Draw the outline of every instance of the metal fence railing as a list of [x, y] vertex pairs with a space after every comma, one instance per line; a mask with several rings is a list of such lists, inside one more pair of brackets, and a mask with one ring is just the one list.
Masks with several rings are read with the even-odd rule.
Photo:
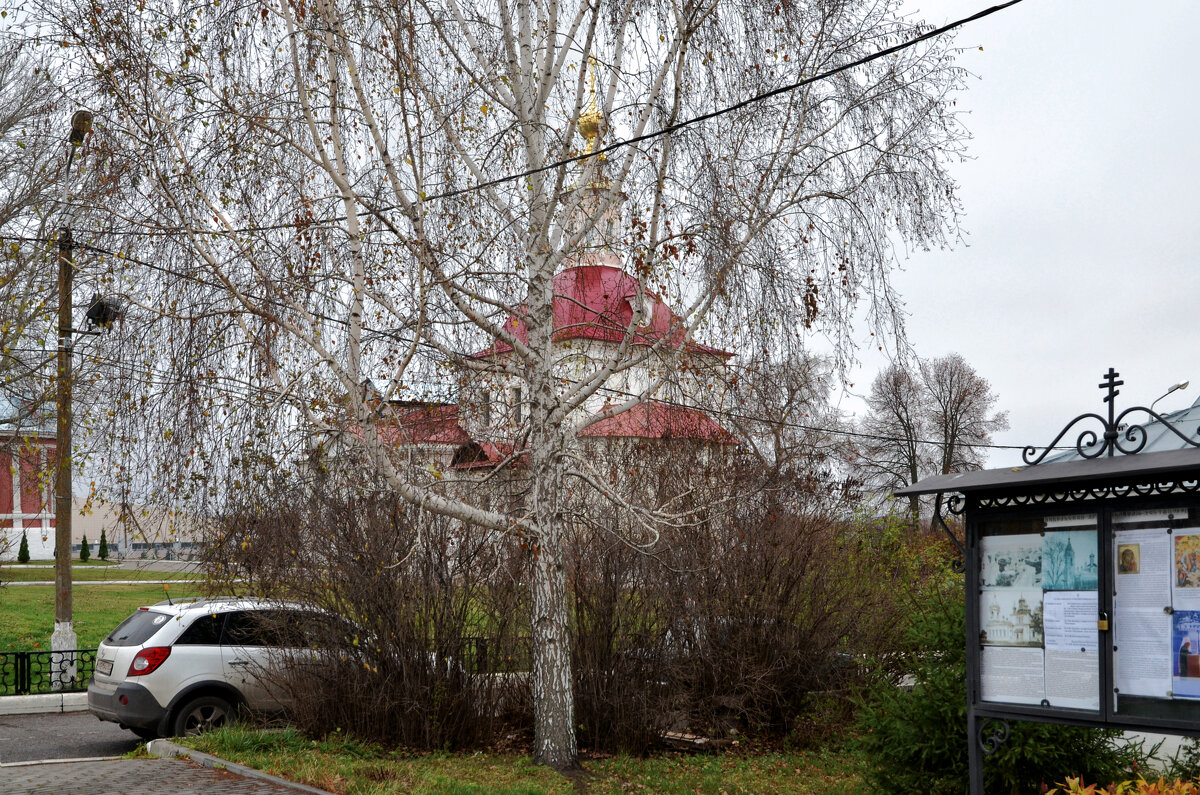
[[64, 651], [34, 651], [0, 652], [0, 696], [84, 691], [94, 671], [96, 649], [79, 649]]

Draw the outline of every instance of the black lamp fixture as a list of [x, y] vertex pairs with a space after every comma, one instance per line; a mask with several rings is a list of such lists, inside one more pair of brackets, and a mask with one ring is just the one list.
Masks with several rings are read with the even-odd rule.
[[84, 141], [87, 134], [91, 131], [93, 115], [90, 111], [84, 110], [78, 110], [73, 115], [71, 121], [71, 131], [69, 137], [69, 141], [73, 147], [78, 148]]

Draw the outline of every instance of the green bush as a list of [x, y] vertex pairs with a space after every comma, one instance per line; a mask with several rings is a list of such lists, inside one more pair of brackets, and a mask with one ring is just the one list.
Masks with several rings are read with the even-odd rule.
[[1171, 778], [1200, 781], [1200, 741], [1196, 738], [1188, 738], [1183, 742], [1174, 758], [1170, 760], [1166, 773]]
[[90, 545], [87, 539], [86, 535], [82, 535], [79, 557], [81, 561], [86, 562], [90, 559], [91, 554]]
[[[860, 701], [858, 723], [860, 745], [875, 765], [869, 776], [883, 792], [964, 793], [968, 780], [968, 751], [966, 731], [966, 658], [961, 578], [956, 584], [937, 592], [914, 611], [898, 665], [871, 685]], [[1120, 742], [1121, 732], [1037, 723], [1010, 721], [1011, 734], [995, 753], [984, 758], [985, 791], [989, 793], [1040, 793], [1042, 783], [1052, 785], [1068, 776], [1084, 776], [1091, 781], [1111, 782], [1131, 778], [1150, 756], [1140, 744], [1128, 745]], [[909, 690], [896, 685], [900, 675], [908, 675], [915, 684]], [[881, 662], [895, 661], [895, 654]]]
[[105, 529], [102, 528], [102, 532], [98, 548], [97, 557], [102, 561], [107, 561], [109, 554], [108, 546]]
[[18, 563], [24, 564], [30, 562], [30, 556], [26, 532], [23, 530], [17, 557]]

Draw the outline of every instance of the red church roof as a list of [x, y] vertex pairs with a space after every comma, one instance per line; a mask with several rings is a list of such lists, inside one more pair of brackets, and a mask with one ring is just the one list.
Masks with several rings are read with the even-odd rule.
[[[618, 268], [600, 265], [570, 267], [553, 278], [553, 319], [555, 340], [588, 339], [620, 343], [634, 316], [633, 305], [638, 294], [638, 280]], [[678, 345], [682, 339], [679, 320], [657, 294], [648, 291], [645, 299], [651, 304], [650, 323], [635, 328], [635, 343], [651, 344], [669, 336], [672, 344]], [[522, 316], [514, 314], [506, 322], [506, 328], [523, 342], [528, 342], [528, 329]], [[688, 349], [729, 358], [731, 353], [689, 341]], [[512, 349], [506, 342], [498, 340], [491, 346], [475, 356], [483, 356], [508, 352]]]
[[395, 423], [379, 423], [379, 434], [382, 441], [392, 445], [405, 444], [412, 445], [435, 444], [460, 446], [470, 441], [469, 436], [459, 423], [459, 406], [451, 404], [430, 404], [395, 409]]
[[579, 437], [632, 437], [662, 439], [684, 439], [706, 441], [724, 444], [737, 444], [737, 439], [706, 414], [698, 410], [655, 401], [640, 404], [625, 412], [593, 423], [579, 433]]

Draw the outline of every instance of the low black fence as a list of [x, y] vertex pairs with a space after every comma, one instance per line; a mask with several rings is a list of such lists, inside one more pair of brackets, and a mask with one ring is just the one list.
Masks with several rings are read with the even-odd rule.
[[[68, 651], [30, 651], [0, 652], [0, 696], [85, 691], [94, 672], [97, 649], [80, 649]], [[502, 643], [493, 638], [472, 637], [463, 639], [456, 661], [466, 672], [474, 674], [505, 673], [528, 671], [530, 666], [529, 638], [514, 638]], [[65, 666], [69, 667], [73, 659], [74, 671], [66, 670], [66, 676], [57, 673]]]
[[477, 674], [521, 672], [529, 670], [531, 660], [529, 639], [521, 637], [511, 638], [504, 642], [488, 637], [469, 637], [463, 639], [458, 657], [460, 663], [468, 673]]
[[63, 651], [34, 651], [0, 652], [0, 696], [85, 691], [94, 671], [96, 652], [95, 648]]

